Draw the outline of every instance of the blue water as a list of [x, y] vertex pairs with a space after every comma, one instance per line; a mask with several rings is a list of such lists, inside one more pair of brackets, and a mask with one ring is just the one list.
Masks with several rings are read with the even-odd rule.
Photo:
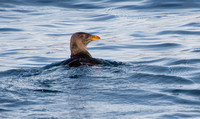
[[[19, 119], [108, 119], [200, 119], [200, 0], [194, 0], [97, 0], [4, 0], [0, 0], [0, 118]], [[64, 60], [70, 57], [69, 42], [72, 34], [81, 31], [97, 35], [102, 38], [89, 44], [88, 49], [92, 56], [101, 60], [106, 64], [98, 66], [83, 66], [75, 68], [60, 65]]]

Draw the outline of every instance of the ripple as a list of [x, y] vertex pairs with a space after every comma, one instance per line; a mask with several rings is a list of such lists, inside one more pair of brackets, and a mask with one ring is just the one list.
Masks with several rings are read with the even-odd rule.
[[166, 90], [166, 91], [177, 95], [182, 94], [193, 96], [199, 97], [200, 93], [200, 90], [198, 89], [169, 89], [171, 90]]
[[1, 0], [0, 3], [1, 3], [0, 6], [3, 8], [15, 8], [15, 6], [11, 4], [6, 4], [10, 2], [9, 1], [3, 0], [4, 1]]
[[176, 76], [162, 75], [151, 74], [143, 73], [135, 73], [137, 74], [133, 74], [131, 77], [137, 80], [134, 81], [139, 82], [147, 83], [147, 82], [151, 84], [153, 83], [154, 85], [154, 83], [159, 84], [157, 83], [166, 84], [184, 84], [189, 85], [187, 84], [192, 84], [194, 83], [190, 80], [180, 77]]
[[195, 100], [187, 99], [177, 98], [179, 99], [174, 100], [174, 102], [186, 105], [200, 105], [200, 101], [199, 100]]
[[58, 28], [58, 26], [52, 25], [37, 25], [35, 26], [47, 27], [54, 28]]
[[68, 34], [45, 34], [48, 36], [68, 36]]
[[134, 4], [134, 2], [131, 3], [133, 4], [124, 5], [118, 8], [132, 9], [130, 10], [135, 9], [178, 9], [193, 8], [199, 8], [200, 4], [199, 5], [199, 1], [193, 1], [191, 2], [187, 1], [171, 0], [166, 1], [158, 0], [154, 1], [156, 0], [146, 0], [148, 1], [144, 1], [143, 4], [138, 4], [140, 5]]
[[171, 47], [169, 48], [181, 46], [180, 44], [174, 43], [161, 43], [163, 44], [150, 45], [147, 47], [154, 48], [152, 47], [160, 48]]
[[174, 34], [187, 35], [200, 35], [200, 31], [190, 31], [178, 30], [172, 31], [174, 30], [169, 30], [165, 31], [162, 31], [156, 34], [161, 35]]
[[22, 29], [10, 28], [0, 28], [0, 32], [6, 32], [19, 31], [24, 31]]
[[0, 53], [1, 58], [2, 57], [5, 57], [9, 55], [10, 55], [23, 54], [15, 51], [12, 52]]
[[195, 23], [190, 23], [182, 26], [189, 26], [196, 27], [200, 27], [200, 23], [199, 23], [193, 22]]
[[200, 63], [200, 59], [184, 59], [182, 60], [178, 60], [170, 63], [167, 65], [183, 65], [181, 64], [185, 65], [190, 64], [195, 64]]
[[104, 60], [100, 59], [104, 64], [104, 66], [115, 66], [113, 67], [122, 66], [120, 65], [126, 66], [128, 64], [121, 62], [114, 61], [108, 60]]
[[[93, 4], [81, 3], [83, 4], [72, 4], [74, 5], [70, 6], [71, 8], [75, 8], [88, 9], [100, 9], [105, 7]], [[64, 7], [70, 7], [67, 5], [69, 4], [64, 5], [60, 4], [59, 6]]]
[[31, 61], [42, 62], [46, 62], [50, 61], [51, 62], [61, 58], [52, 58], [44, 57], [36, 56], [32, 56], [30, 57], [22, 57], [16, 58], [17, 60], [24, 59], [29, 59]]
[[4, 104], [4, 106], [8, 108], [13, 107], [19, 107], [25, 105], [23, 106], [28, 105], [33, 105], [37, 103], [33, 101], [16, 101], [13, 103]]
[[97, 9], [104, 8], [104, 7], [98, 4], [94, 4], [97, 2], [96, 1], [92, 2], [81, 2], [69, 0], [68, 1], [58, 0], [60, 1], [50, 0], [28, 0], [30, 1], [23, 0], [23, 2], [19, 2], [18, 0], [13, 0], [15, 1], [8, 1], [0, 2], [5, 6], [6, 6], [5, 4], [7, 3], [19, 5], [24, 5], [39, 6], [51, 6], [60, 7], [69, 8], [78, 9], [76, 8], [83, 9]]
[[[136, 34], [136, 33], [135, 33], [130, 36], [139, 37], [148, 37], [146, 35], [139, 33]], [[155, 37], [155, 39], [156, 39], [156, 38]], [[147, 38], [147, 40], [148, 40], [148, 39]]]
[[0, 112], [5, 112], [10, 111], [12, 110], [2, 109], [0, 107]]
[[25, 13], [30, 13], [35, 11], [27, 10], [13, 10], [14, 12]]
[[138, 49], [142, 48], [151, 49], [155, 49], [166, 50], [166, 48], [170, 49], [173, 48], [177, 48], [181, 46], [181, 44], [175, 43], [161, 43], [159, 44], [145, 45], [132, 45], [128, 44], [120, 45], [111, 45], [107, 46], [109, 45], [105, 46], [92, 48], [87, 48], [89, 49], [93, 49], [106, 50], [110, 49], [114, 50], [125, 49], [136, 49], [140, 48]]
[[178, 66], [174, 65], [176, 66], [172, 66], [168, 69], [172, 72], [170, 73], [184, 73], [185, 72], [186, 73], [198, 70], [198, 68], [189, 66]]
[[198, 48], [191, 51], [192, 52], [199, 53], [200, 51], [200, 49]]
[[[1, 1], [2, 6], [8, 6], [7, 2], [8, 3], [10, 4], [25, 5], [29, 5], [50, 6], [54, 6], [67, 8], [71, 8], [88, 9], [98, 9], [105, 8], [104, 5], [100, 5], [103, 4], [112, 4], [117, 2], [121, 2], [123, 1], [115, 0], [109, 0], [101, 2], [97, 1], [90, 0], [89, 2], [87, 1], [85, 2], [77, 0], [72, 1], [72, 0], [65, 1], [61, 0], [57, 1], [51, 0], [36, 0], [38, 1], [32, 0], [28, 0], [30, 1], [23, 0], [23, 2], [19, 2], [18, 0], [14, 0], [12, 1]], [[123, 4], [119, 7], [117, 8], [134, 9], [174, 9], [193, 8], [199, 8], [200, 5], [199, 1], [192, 1], [188, 2], [188, 1], [171, 0], [165, 1], [159, 0], [153, 1], [155, 0], [148, 0], [143, 2], [143, 4], [138, 4], [138, 1], [135, 1], [125, 0], [122, 2], [128, 2], [125, 4]]]
[[0, 72], [0, 77], [8, 77], [13, 76], [17, 77], [18, 76], [27, 77], [31, 76], [38, 75], [42, 72], [41, 71], [40, 69], [36, 69], [33, 68], [29, 69], [14, 69], [6, 71]]
[[191, 75], [191, 79], [196, 83], [200, 84], [200, 79], [199, 81], [200, 77], [200, 73], [198, 72], [199, 73], [194, 73]]
[[144, 61], [140, 60], [142, 61], [133, 62], [131, 63], [138, 64], [146, 64], [153, 63], [167, 61], [171, 59], [167, 58], [161, 58], [159, 59], [150, 60], [146, 61], [147, 60]]
[[43, 89], [36, 89], [38, 90], [33, 90], [35, 91], [45, 93], [61, 93], [62, 91], [55, 90]]
[[145, 71], [157, 73], [169, 73], [170, 71], [171, 70], [167, 67], [154, 65], [139, 65], [135, 67], [142, 71]]
[[163, 92], [167, 92], [171, 94], [172, 94], [169, 99], [173, 101], [175, 103], [177, 103], [187, 105], [199, 105], [200, 103], [200, 101], [198, 100], [200, 92], [198, 89], [166, 89], [168, 90], [164, 89]]
[[[19, 77], [27, 77], [39, 75], [42, 73], [44, 74], [47, 73], [51, 73], [51, 72], [56, 70], [58, 66], [59, 66], [63, 63], [61, 62], [58, 62], [54, 63], [47, 65], [43, 67], [35, 68], [34, 67], [32, 68], [16, 69], [13, 69], [5, 71], [1, 71], [0, 73], [0, 77], [12, 77], [10, 76]], [[67, 68], [68, 67], [64, 68], [67, 69]]]
[[94, 16], [96, 18], [94, 18], [90, 21], [102, 21], [109, 20], [115, 18], [115, 16], [113, 15], [108, 15], [104, 14], [106, 15], [102, 15], [96, 16], [98, 17]]
[[[85, 1], [77, 0], [0, 0], [1, 24], [0, 32], [1, 34], [0, 43], [2, 46], [0, 56], [2, 70], [7, 71], [0, 71], [0, 118], [88, 118], [156, 118], [196, 118], [200, 117], [199, 108], [200, 103], [199, 99], [200, 91], [198, 87], [200, 83], [199, 52], [199, 15], [200, 2], [197, 0], [104, 0], [87, 0]], [[66, 53], [65, 44], [61, 43], [61, 46], [53, 47], [49, 44], [65, 41], [63, 36], [70, 36], [78, 30], [96, 34], [101, 36], [102, 40], [91, 44], [88, 48], [94, 51], [99, 50], [94, 56], [100, 56], [104, 65], [92, 66], [71, 67], [67, 66], [60, 66]], [[69, 45], [67, 45], [67, 51], [69, 51]]]
[[[174, 112], [174, 114], [165, 114], [159, 118], [167, 119], [171, 119], [182, 118], [189, 118], [194, 119], [199, 117], [199, 115], [197, 114], [193, 114], [196, 112], [190, 112], [191, 114], [186, 113], [188, 114], [185, 113], [184, 115], [184, 112], [180, 113], [182, 112], [176, 113], [178, 112]], [[199, 113], [199, 112], [198, 111], [198, 113]]]

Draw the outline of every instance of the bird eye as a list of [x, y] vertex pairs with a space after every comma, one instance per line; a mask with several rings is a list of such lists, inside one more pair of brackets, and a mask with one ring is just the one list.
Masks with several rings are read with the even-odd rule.
[[83, 36], [85, 35], [81, 34], [80, 33], [79, 38], [83, 39], [85, 37]]
[[79, 33], [78, 36], [80, 39], [87, 39], [91, 36], [90, 35], [85, 33], [83, 34], [84, 33]]

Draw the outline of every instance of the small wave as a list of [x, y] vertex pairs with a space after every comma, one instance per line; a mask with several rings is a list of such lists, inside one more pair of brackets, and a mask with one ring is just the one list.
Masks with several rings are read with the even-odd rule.
[[20, 0], [14, 0], [10, 1], [2, 0], [4, 1], [0, 1], [1, 5], [1, 6], [6, 7], [11, 6], [9, 7], [13, 7], [12, 4], [17, 5], [26, 5], [48, 6], [52, 6], [68, 8], [72, 8], [87, 9], [99, 9], [104, 8], [109, 5], [106, 4], [112, 4], [118, 2], [123, 2], [130, 1], [126, 4], [123, 4], [118, 6], [118, 8], [132, 9], [174, 9], [193, 8], [199, 8], [200, 4], [199, 1], [189, 1], [171, 0], [166, 1], [158, 0], [147, 0], [143, 2], [141, 3], [143, 4], [138, 4], [138, 1], [132, 1], [128, 0], [120, 1], [112, 0], [102, 1], [88, 0], [84, 2], [82, 0], [81, 2], [78, 0], [70, 0], [66, 1], [62, 0], [54, 1], [56, 0], [24, 0], [18, 1]]
[[198, 89], [168, 89], [170, 90], [166, 90], [166, 92], [169, 92], [173, 94], [178, 95], [182, 94], [187, 95], [199, 97], [200, 93], [200, 90]]
[[65, 61], [60, 61], [62, 62], [58, 62], [47, 65], [41, 68], [44, 70], [48, 69], [59, 66]]
[[4, 109], [0, 109], [0, 112], [6, 112], [4, 111], [8, 112], [6, 111], [12, 111], [10, 110]]
[[1, 13], [2, 12], [8, 11], [4, 9], [0, 9]]
[[[83, 3], [79, 4], [74, 4], [71, 6], [70, 7], [70, 8], [74, 8], [85, 9], [100, 9], [105, 7], [97, 5], [94, 4]], [[65, 6], [69, 7], [68, 4], [64, 5], [63, 4], [59, 4], [59, 6], [63, 7], [67, 7]]]
[[168, 88], [170, 89], [164, 89], [163, 92], [168, 94], [168, 96], [170, 92], [170, 95], [168, 99], [169, 100], [174, 101], [172, 102], [177, 103], [187, 105], [199, 105], [200, 103], [200, 101], [198, 99], [200, 92], [200, 90], [198, 89], [172, 89]]
[[10, 55], [21, 54], [19, 52], [13, 51], [12, 52], [0, 53], [0, 56], [3, 57], [8, 56], [6, 55]]
[[194, 52], [199, 53], [200, 51], [200, 49], [196, 49], [191, 52]]
[[[176, 48], [181, 46], [181, 44], [175, 43], [161, 43], [159, 44], [145, 45], [134, 45], [126, 44], [114, 46], [112, 45], [109, 46], [95, 47], [95, 49], [104, 50], [112, 49], [113, 50], [117, 50], [126, 48], [129, 49], [138, 49], [142, 48], [153, 49], [157, 49], [157, 48], [161, 50], [166, 50], [166, 48], [172, 49], [170, 48]], [[89, 48], [87, 49], [91, 49], [93, 48]]]
[[30, 13], [34, 11], [29, 10], [12, 10], [15, 12], [26, 13]]
[[172, 0], [165, 1], [161, 0], [148, 0], [144, 2], [142, 3], [144, 4], [139, 4], [139, 5], [132, 3], [134, 4], [124, 5], [119, 7], [119, 8], [132, 9], [178, 9], [193, 8], [199, 8], [200, 4], [199, 1], [188, 1]]
[[32, 68], [28, 69], [14, 69], [6, 71], [0, 72], [0, 77], [8, 77], [15, 76], [26, 77], [38, 75], [41, 73], [41, 70], [36, 68]]
[[44, 27], [57, 28], [58, 28], [58, 26], [52, 25], [35, 25], [37, 26]]
[[43, 89], [37, 89], [33, 91], [35, 91], [45, 93], [61, 93], [62, 91], [55, 90]]
[[191, 76], [191, 78], [194, 82], [199, 84], [200, 82], [199, 78], [200, 80], [200, 73], [198, 71], [197, 73], [193, 73]]
[[103, 6], [99, 5], [100, 3], [99, 4], [95, 4], [96, 2], [97, 1], [91, 2], [86, 2], [88, 1], [84, 2], [82, 0], [82, 2], [74, 0], [73, 1], [71, 0], [66, 1], [62, 0], [54, 1], [56, 0], [28, 0], [30, 1], [22, 0], [23, 1], [16, 0], [8, 1], [2, 0], [4, 1], [0, 1], [1, 5], [2, 4], [1, 6], [8, 6], [8, 2], [9, 4], [20, 5], [24, 5], [39, 6], [54, 6], [58, 7], [71, 8], [78, 9], [76, 8], [83, 9], [97, 9], [104, 8]]
[[138, 64], [146, 64], [159, 62], [168, 61], [170, 59], [168, 58], [159, 58], [161, 59], [157, 59], [151, 60], [153, 59], [149, 60], [141, 61], [135, 61], [131, 63]]
[[170, 63], [167, 65], [182, 65], [195, 64], [200, 63], [200, 59], [184, 59], [182, 60], [178, 60]]
[[24, 31], [22, 29], [12, 28], [0, 28], [0, 32], [6, 32], [19, 31]]
[[[180, 44], [174, 43], [161, 43], [163, 44], [150, 45], [147, 46], [150, 48], [160, 48], [158, 47], [162, 48], [167, 47], [171, 47], [169, 48], [180, 46]], [[166, 49], [165, 48], [165, 50], [166, 50]]]
[[138, 68], [139, 70], [145, 72], [143, 71], [148, 72], [161, 73], [170, 73], [170, 69], [167, 67], [155, 65], [140, 65], [136, 66], [137, 70]]
[[[71, 78], [77, 78], [84, 77], [85, 73], [82, 71], [88, 72], [87, 70], [90, 70], [90, 66], [85, 66], [75, 67], [70, 68], [69, 66], [64, 66], [60, 65], [65, 61], [60, 61], [62, 62], [58, 62], [47, 65], [43, 67], [33, 68], [35, 67], [30, 68], [18, 69], [14, 69], [6, 71], [4, 71], [0, 72], [0, 77], [13, 77], [17, 78], [34, 77], [40, 77], [42, 75], [47, 75], [52, 73], [54, 76], [54, 73], [59, 74], [59, 73], [55, 71], [59, 70], [61, 74], [64, 72], [68, 72], [67, 75], [61, 75], [61, 77], [66, 78], [66, 77]], [[106, 60], [99, 59], [105, 64], [103, 65], [99, 65], [96, 67], [102, 67], [100, 68], [107, 67], [113, 67], [124, 66], [128, 66], [128, 64], [121, 62]], [[79, 71], [80, 69], [81, 71]]]
[[189, 26], [196, 27], [200, 27], [200, 23], [192, 22], [194, 23], [190, 23], [182, 26]]
[[106, 15], [95, 16], [97, 17], [94, 16], [94, 18], [90, 20], [93, 21], [102, 21], [100, 22], [108, 20], [115, 18], [115, 16], [113, 15], [108, 15], [104, 14]]
[[149, 74], [147, 73], [136, 73], [132, 75], [131, 78], [134, 78], [137, 83], [137, 81], [140, 82], [147, 83], [147, 82], [151, 84], [151, 83], [155, 84], [153, 83], [158, 84], [188, 84], [186, 85], [190, 84], [194, 84], [193, 83], [191, 80], [176, 76], [164, 75]]
[[200, 101], [198, 100], [189, 99], [185, 99], [185, 98], [181, 96], [182, 97], [178, 97], [177, 95], [175, 96], [170, 96], [172, 97], [168, 99], [170, 100], [177, 104], [178, 102], [178, 104], [191, 105], [189, 106], [194, 105], [199, 105], [200, 103]]
[[50, 58], [37, 56], [32, 56], [30, 57], [22, 57], [16, 58], [17, 60], [22, 59], [29, 59], [30, 61], [34, 61], [47, 62], [54, 61], [56, 59], [60, 59], [58, 58]]
[[21, 19], [19, 17], [13, 16], [0, 16], [0, 18], [5, 19]]
[[5, 71], [0, 72], [0, 77], [9, 77], [14, 76], [23, 77], [27, 77], [39, 75], [44, 72], [44, 71], [55, 67], [60, 66], [62, 62], [56, 62], [58, 63], [53, 63], [40, 68], [36, 68], [32, 67], [33, 68], [18, 69], [13, 69]]
[[199, 53], [200, 52], [200, 48], [195, 48], [193, 49], [188, 49], [188, 51], [195, 53]]
[[123, 66], [128, 65], [126, 63], [114, 61], [108, 60], [102, 60], [101, 58], [101, 60], [104, 64], [104, 66], [112, 66], [116, 67], [118, 66], [125, 65]]
[[162, 31], [156, 34], [161, 35], [174, 34], [187, 35], [200, 35], [200, 32], [198, 31], [190, 31], [178, 30], [172, 31], [174, 30], [169, 30], [165, 31]]
[[45, 34], [48, 36], [68, 36], [68, 34]]

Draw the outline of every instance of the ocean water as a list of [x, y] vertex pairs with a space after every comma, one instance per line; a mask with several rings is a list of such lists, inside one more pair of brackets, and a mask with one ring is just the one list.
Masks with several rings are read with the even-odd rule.
[[[0, 118], [3, 119], [199, 119], [200, 117], [200, 0], [90, 0], [0, 0]], [[102, 39], [89, 43], [88, 50], [92, 56], [101, 60], [106, 64], [95, 66], [84, 66], [73, 68], [66, 66], [60, 66], [61, 62], [70, 57], [69, 41], [72, 34], [80, 31], [98, 35]]]

